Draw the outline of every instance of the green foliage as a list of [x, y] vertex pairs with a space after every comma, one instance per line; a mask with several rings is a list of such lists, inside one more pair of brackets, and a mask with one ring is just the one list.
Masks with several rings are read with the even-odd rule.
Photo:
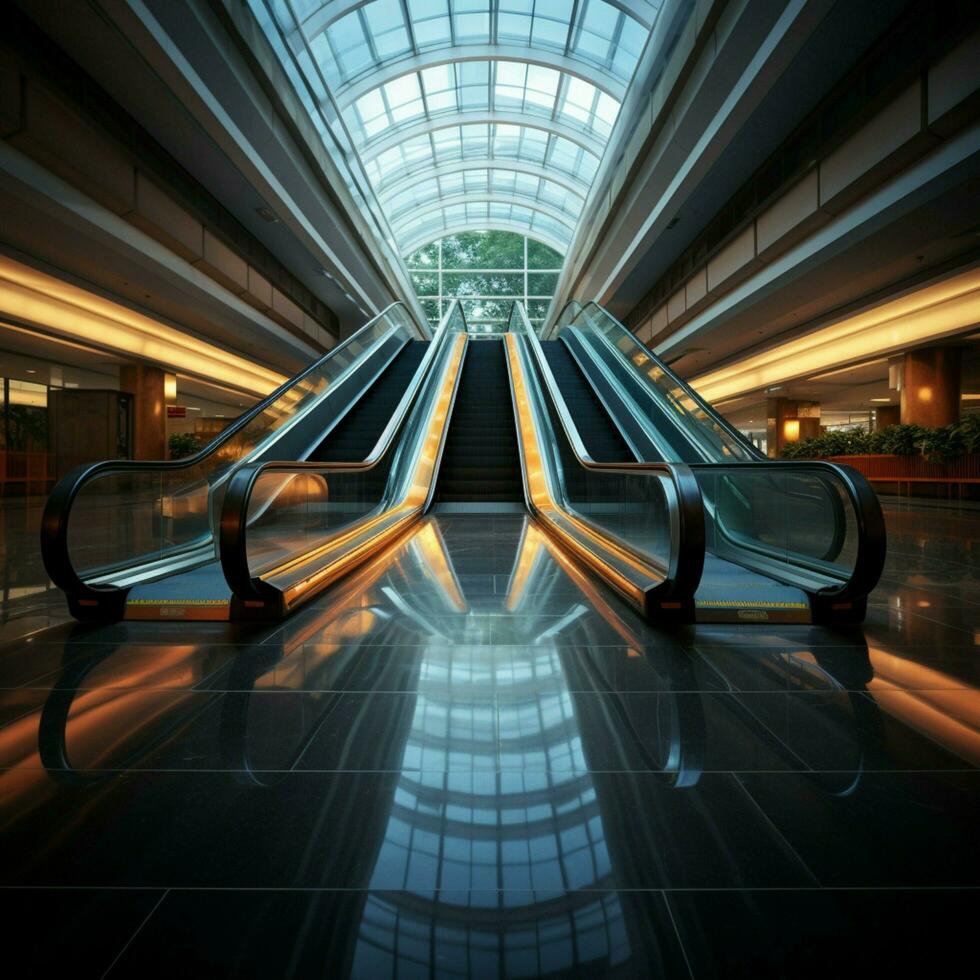
[[560, 269], [563, 263], [563, 256], [553, 249], [539, 242], [528, 239], [528, 269], [549, 269], [553, 270]]
[[524, 291], [524, 278], [522, 273], [482, 273], [469, 272], [465, 273], [443, 273], [443, 290], [446, 295], [465, 296], [522, 296]]
[[970, 453], [980, 453], [980, 416], [965, 416], [957, 423], [937, 428], [928, 428], [906, 424], [890, 426], [880, 432], [869, 433], [859, 430], [829, 432], [785, 446], [781, 455], [787, 459], [808, 459], [835, 456], [874, 454], [911, 455], [921, 454], [933, 461], [944, 461]]
[[421, 248], [410, 254], [406, 259], [407, 266], [411, 269], [420, 268], [424, 269], [429, 268], [436, 268], [438, 264], [438, 243], [432, 243]]
[[557, 286], [558, 275], [553, 273], [530, 273], [528, 276], [528, 295], [541, 296], [553, 296]]
[[[493, 231], [466, 232], [448, 236], [442, 239], [443, 269], [508, 269], [521, 270], [524, 266], [524, 236], [515, 232]], [[563, 263], [563, 256], [546, 245], [528, 238], [528, 268], [534, 270], [559, 270]], [[434, 269], [438, 267], [439, 242], [435, 242], [418, 249], [406, 257], [406, 263], [411, 270]]]
[[524, 244], [522, 235], [510, 232], [494, 231], [468, 232], [448, 236], [442, 240], [443, 258], [443, 267], [447, 269], [522, 269], [524, 265]]
[[171, 435], [168, 441], [168, 447], [171, 459], [180, 459], [194, 454], [201, 450], [201, 446], [196, 436], [192, 433], [176, 433]]
[[980, 414], [972, 414], [961, 419], [959, 423], [960, 432], [964, 441], [965, 452], [971, 454], [976, 454], [980, 453]]
[[417, 295], [421, 297], [438, 295], [439, 289], [439, 278], [437, 273], [419, 272], [412, 272], [411, 277], [412, 283]]

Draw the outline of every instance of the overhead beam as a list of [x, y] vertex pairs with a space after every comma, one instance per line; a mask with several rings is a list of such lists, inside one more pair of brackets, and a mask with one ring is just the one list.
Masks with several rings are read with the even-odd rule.
[[390, 224], [397, 237], [403, 223], [418, 223], [427, 215], [458, 204], [497, 203], [524, 207], [553, 219], [568, 227], [570, 234], [574, 229], [578, 218], [551, 206], [528, 198], [519, 197], [507, 198], [492, 194], [468, 194], [464, 193], [436, 200], [428, 204], [413, 208], [398, 218], [390, 217]]
[[589, 190], [589, 184], [575, 179], [560, 171], [550, 170], [538, 164], [489, 157], [481, 159], [469, 159], [436, 166], [429, 166], [414, 170], [375, 188], [375, 192], [384, 203], [405, 187], [417, 184], [423, 181], [472, 171], [487, 170], [518, 173], [546, 180], [559, 186], [568, 192], [584, 200]]
[[605, 143], [596, 137], [592, 137], [551, 119], [515, 113], [481, 110], [472, 112], [460, 112], [431, 119], [424, 119], [404, 127], [396, 127], [388, 131], [383, 137], [365, 144], [359, 151], [362, 161], [368, 162], [388, 150], [418, 136], [424, 136], [443, 129], [467, 125], [507, 125], [539, 130], [569, 140], [599, 159], [605, 150]]
[[346, 109], [367, 93], [405, 75], [430, 68], [453, 63], [479, 61], [509, 61], [549, 68], [585, 81], [622, 103], [627, 87], [625, 83], [594, 64], [572, 56], [541, 48], [532, 48], [524, 45], [468, 44], [430, 50], [383, 63], [373, 70], [344, 85], [338, 86], [333, 94], [336, 104], [340, 110]]

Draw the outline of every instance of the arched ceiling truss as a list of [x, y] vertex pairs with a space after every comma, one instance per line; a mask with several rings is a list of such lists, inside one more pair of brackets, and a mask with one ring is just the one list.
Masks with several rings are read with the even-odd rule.
[[573, 236], [626, 93], [661, 6], [660, 0], [250, 0], [267, 32], [273, 24], [280, 35], [277, 51], [288, 51], [294, 85], [302, 75], [306, 105], [315, 107], [370, 186], [402, 255], [441, 234], [490, 228], [529, 234], [564, 253]]

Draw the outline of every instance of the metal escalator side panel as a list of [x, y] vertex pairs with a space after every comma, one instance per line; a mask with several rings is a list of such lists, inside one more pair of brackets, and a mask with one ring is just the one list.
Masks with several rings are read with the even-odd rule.
[[388, 337], [413, 334], [412, 322], [397, 303], [366, 324], [360, 331], [289, 380], [242, 415], [198, 453], [185, 459], [157, 461], [110, 460], [78, 467], [60, 481], [48, 499], [41, 527], [41, 554], [52, 581], [67, 593], [72, 614], [81, 619], [112, 619], [120, 616], [130, 585], [198, 566], [215, 558], [212, 530], [212, 497], [222, 489], [233, 468], [297, 424], [297, 419]]
[[867, 596], [877, 583], [883, 568], [887, 545], [884, 521], [878, 498], [866, 480], [853, 469], [822, 461], [775, 461], [754, 463], [713, 464], [693, 467], [703, 494], [708, 522], [708, 548], [718, 557], [806, 593], [815, 620], [859, 621], [865, 613]]
[[665, 558], [641, 553], [568, 506], [562, 490], [560, 469], [554, 465], [546, 439], [553, 438], [537, 402], [541, 396], [533, 389], [534, 379], [529, 377], [530, 357], [522, 357], [518, 336], [512, 333], [505, 336], [513, 402], [522, 460], [522, 471], [528, 508], [561, 544], [647, 617], [687, 617], [693, 612], [693, 594], [700, 576], [703, 557], [703, 521], [700, 510], [700, 495], [691, 473], [678, 467], [679, 473], [672, 474], [669, 467], [642, 468], [625, 466], [603, 468], [607, 473], [655, 481], [646, 483], [648, 488], [656, 486], [663, 495], [666, 510], [671, 516]]
[[220, 547], [222, 568], [233, 593], [232, 617], [278, 618], [291, 611], [367, 560], [403, 532], [423, 514], [431, 497], [466, 348], [465, 333], [449, 338], [445, 361], [439, 368], [431, 399], [423, 394], [398, 444], [389, 450], [396, 454], [388, 484], [380, 500], [363, 501], [364, 511], [355, 518], [322, 535], [309, 546], [256, 568], [250, 564], [249, 537], [257, 531], [248, 525], [249, 501], [263, 473], [273, 480], [290, 471], [321, 480], [326, 494], [319, 503], [322, 512], [329, 513], [331, 482], [357, 477], [368, 468], [354, 469], [344, 463], [270, 463], [242, 469], [234, 476], [222, 513]]

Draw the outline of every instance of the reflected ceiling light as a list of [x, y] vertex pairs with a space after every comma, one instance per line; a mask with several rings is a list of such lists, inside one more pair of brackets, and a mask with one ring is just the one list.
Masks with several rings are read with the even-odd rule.
[[55, 333], [80, 341], [101, 351], [143, 360], [211, 382], [227, 385], [238, 393], [268, 394], [286, 380], [284, 376], [107, 299], [0, 255], [0, 311], [26, 324], [36, 325], [41, 334]]
[[785, 382], [856, 361], [902, 351], [929, 341], [974, 328], [980, 317], [980, 267], [975, 267], [854, 316], [849, 317], [721, 369], [703, 374], [691, 382], [705, 400], [712, 402], [761, 389], [774, 392]]

